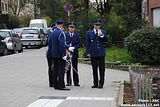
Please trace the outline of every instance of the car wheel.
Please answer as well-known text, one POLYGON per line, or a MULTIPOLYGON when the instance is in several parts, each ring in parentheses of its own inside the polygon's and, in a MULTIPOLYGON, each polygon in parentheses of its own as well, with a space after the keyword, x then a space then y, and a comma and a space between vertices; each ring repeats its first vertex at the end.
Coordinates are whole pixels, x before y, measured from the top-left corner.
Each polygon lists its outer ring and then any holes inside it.
POLYGON ((3 53, 3 55, 8 55, 8 50, 5 46, 5 49, 3 53))
POLYGON ((40 44, 38 48, 41 48, 43 46, 41 45, 40 44))
POLYGON ((28 46, 25 46, 26 49, 28 49, 28 46))
POLYGON ((40 43, 39 48, 41 48, 43 46, 43 42, 41 42, 41 45, 40 43))
POLYGON ((21 47, 21 50, 17 51, 20 53, 23 52, 23 44, 21 47))
POLYGON ((16 47, 15 45, 12 51, 12 54, 15 54, 17 52, 16 47))

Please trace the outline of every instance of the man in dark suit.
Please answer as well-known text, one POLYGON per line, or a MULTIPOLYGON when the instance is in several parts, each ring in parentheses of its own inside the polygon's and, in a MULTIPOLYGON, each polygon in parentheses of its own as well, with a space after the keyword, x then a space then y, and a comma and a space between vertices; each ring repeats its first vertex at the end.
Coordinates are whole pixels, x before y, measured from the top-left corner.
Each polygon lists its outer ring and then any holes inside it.
MULTIPOLYGON (((53 77, 53 73, 52 68, 53 70, 54 65, 52 61, 53 61, 51 53, 51 49, 50 51, 47 50, 46 54, 48 67, 48 71, 49 81, 49 87, 54 87, 53 77)), ((51 26, 54 30, 56 28, 56 22, 52 24, 51 26)), ((48 32, 47 42, 49 37, 50 37, 51 33, 52 32, 48 30, 47 34, 48 32)))
POLYGON ((53 76, 53 86, 55 89, 64 90, 71 90, 67 88, 66 89, 64 81, 65 69, 65 65, 67 57, 66 54, 66 48, 67 50, 66 41, 66 37, 64 31, 63 32, 64 26, 64 21, 60 20, 58 21, 57 21, 56 25, 56 29, 52 32, 49 38, 48 49, 48 53, 50 53, 52 59, 53 59, 52 61, 54 65, 52 66, 54 66, 52 70, 53 76))
MULTIPOLYGON (((78 50, 81 46, 82 48, 82 43, 80 34, 77 32, 75 32, 76 23, 75 22, 71 22, 68 24, 69 28, 69 32, 66 33, 66 42, 69 47, 69 50, 72 56, 71 58, 73 75, 73 82, 75 86, 80 86, 79 82, 78 69, 78 50)), ((71 65, 67 71, 67 86, 71 86, 72 85, 71 70, 71 65)))
POLYGON ((93 73, 93 84, 92 88, 103 88, 104 83, 105 71, 105 49, 103 43, 107 37, 107 35, 106 31, 101 29, 101 20, 97 19, 93 21, 93 29, 92 29, 88 31, 87 30, 86 37, 86 52, 89 57, 91 57, 91 61, 93 73), (98 79, 98 66, 99 68, 99 76, 100 76, 98 79))

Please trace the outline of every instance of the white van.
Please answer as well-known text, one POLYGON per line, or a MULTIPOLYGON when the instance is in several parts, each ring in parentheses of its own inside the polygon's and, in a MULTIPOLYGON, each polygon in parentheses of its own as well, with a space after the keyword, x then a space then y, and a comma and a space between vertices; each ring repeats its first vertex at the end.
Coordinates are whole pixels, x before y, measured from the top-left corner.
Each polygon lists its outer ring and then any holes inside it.
POLYGON ((46 19, 34 19, 30 20, 29 28, 30 27, 36 27, 44 29, 48 28, 46 19))

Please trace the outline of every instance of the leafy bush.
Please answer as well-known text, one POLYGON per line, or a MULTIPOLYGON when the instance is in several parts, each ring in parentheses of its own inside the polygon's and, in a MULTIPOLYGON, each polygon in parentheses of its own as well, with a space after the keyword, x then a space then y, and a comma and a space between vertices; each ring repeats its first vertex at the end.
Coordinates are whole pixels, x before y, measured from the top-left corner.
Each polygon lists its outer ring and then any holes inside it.
POLYGON ((22 27, 28 27, 31 19, 32 19, 32 16, 28 14, 25 14, 25 15, 18 17, 20 18, 21 26, 22 27))
POLYGON ((131 33, 126 39, 125 37, 125 44, 130 54, 132 55, 136 62, 139 62, 147 64, 156 64, 160 63, 160 41, 159 43, 160 39, 160 28, 144 28, 142 29, 136 30, 131 33))
POLYGON ((20 21, 18 17, 17 16, 9 15, 9 22, 7 26, 7 28, 11 29, 14 28, 21 26, 20 25, 20 21))
POLYGON ((47 16, 43 17, 47 20, 47 24, 49 28, 53 22, 52 21, 51 17, 47 16))
POLYGON ((124 35, 126 35, 125 29, 126 31, 126 26, 123 18, 122 17, 117 15, 118 14, 112 13, 110 16, 108 23, 107 22, 105 28, 106 30, 109 35, 108 42, 109 40, 109 46, 111 46, 115 45, 117 47, 123 47, 123 43, 122 43, 124 35))

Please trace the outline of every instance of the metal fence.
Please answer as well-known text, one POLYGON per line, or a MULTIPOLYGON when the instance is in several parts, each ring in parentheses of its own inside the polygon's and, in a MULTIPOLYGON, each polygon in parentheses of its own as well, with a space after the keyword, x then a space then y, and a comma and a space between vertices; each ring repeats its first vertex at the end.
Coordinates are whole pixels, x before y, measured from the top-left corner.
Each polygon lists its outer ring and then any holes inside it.
POLYGON ((141 101, 144 101, 145 104, 147 99, 147 101, 150 101, 152 99, 160 99, 160 69, 152 69, 136 67, 130 67, 129 69, 130 79, 132 87, 133 93, 135 97, 135 104, 142 103, 141 101))

